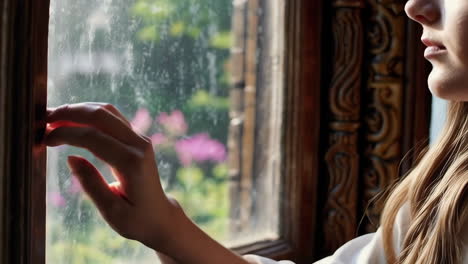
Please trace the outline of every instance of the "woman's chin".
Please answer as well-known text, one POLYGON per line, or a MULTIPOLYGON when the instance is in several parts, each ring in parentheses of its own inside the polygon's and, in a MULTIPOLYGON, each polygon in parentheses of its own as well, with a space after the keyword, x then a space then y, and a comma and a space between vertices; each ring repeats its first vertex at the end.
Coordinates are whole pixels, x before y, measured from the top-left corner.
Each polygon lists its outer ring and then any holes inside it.
POLYGON ((458 101, 462 100, 464 101, 468 101, 468 97, 464 91, 467 87, 460 87, 460 85, 453 81, 453 78, 449 78, 446 74, 438 74, 438 72, 432 71, 428 78, 428 86, 430 91, 433 95, 442 99, 454 101, 458 101))

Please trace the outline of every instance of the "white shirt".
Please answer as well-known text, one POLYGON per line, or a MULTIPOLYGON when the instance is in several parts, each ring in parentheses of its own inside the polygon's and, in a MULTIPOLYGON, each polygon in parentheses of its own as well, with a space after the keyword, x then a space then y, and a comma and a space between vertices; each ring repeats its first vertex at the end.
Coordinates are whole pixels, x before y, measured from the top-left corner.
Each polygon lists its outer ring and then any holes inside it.
MULTIPOLYGON (((315 262, 315 264, 364 264, 368 263, 377 264, 385 264, 386 262, 381 229, 379 228, 377 232, 364 235, 354 239, 348 242, 338 249, 333 255, 315 262)), ((405 204, 399 211, 395 220, 395 224, 393 233, 394 245, 397 254, 401 251, 401 247, 406 233, 409 227, 409 204, 405 204)), ((294 264, 292 261, 277 261, 253 255, 246 255, 245 258, 252 262, 260 264, 294 264)), ((464 240, 466 249, 465 254, 464 263, 468 264, 468 232, 463 233, 466 233, 464 240)), ((465 226, 466 231, 468 231, 468 225, 465 226)))

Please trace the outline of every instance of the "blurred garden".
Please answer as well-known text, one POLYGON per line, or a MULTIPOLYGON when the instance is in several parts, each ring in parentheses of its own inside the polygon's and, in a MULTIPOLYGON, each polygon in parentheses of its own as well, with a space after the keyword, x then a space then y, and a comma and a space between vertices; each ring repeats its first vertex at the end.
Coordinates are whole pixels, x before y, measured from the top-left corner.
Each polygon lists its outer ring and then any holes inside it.
MULTIPOLYGON (((134 130, 151 137, 156 154, 161 178, 167 192, 178 200, 192 219, 212 236, 223 241, 229 239, 229 199, 227 175, 227 146, 229 119, 229 66, 231 39, 232 0, 102 0, 52 0, 49 39, 49 106, 81 102, 108 102, 118 107, 129 120, 134 130)), ((105 176, 109 181, 114 181, 111 171, 106 165, 83 150, 65 146, 48 150, 47 235, 47 263, 94 264, 117 263, 154 263, 156 258, 153 253, 138 243, 121 238, 103 221, 89 199, 82 192, 77 180, 72 178, 66 166, 67 155, 80 155, 89 159, 105 176)))

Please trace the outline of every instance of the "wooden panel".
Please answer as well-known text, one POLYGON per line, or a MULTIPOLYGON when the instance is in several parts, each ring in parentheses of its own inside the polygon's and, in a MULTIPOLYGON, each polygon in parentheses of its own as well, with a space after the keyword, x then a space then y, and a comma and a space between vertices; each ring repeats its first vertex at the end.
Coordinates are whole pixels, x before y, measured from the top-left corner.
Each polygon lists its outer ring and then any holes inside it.
POLYGON ((362 9, 364 2, 358 1, 335 1, 333 7, 332 27, 333 37, 333 53, 331 60, 333 64, 330 88, 328 92, 329 98, 329 135, 325 156, 328 180, 328 191, 323 214, 323 242, 321 251, 326 255, 354 237, 357 224, 357 208, 359 165, 359 158, 358 147, 361 107, 361 77, 363 57, 363 25, 361 19, 362 9))
POLYGON ((45 264, 46 247, 46 162, 47 158, 46 153, 46 146, 42 144, 43 137, 46 125, 47 85, 48 73, 48 41, 49 19, 49 12, 50 0, 32 0, 32 15, 32 39, 28 48, 32 53, 30 58, 32 70, 32 79, 33 85, 25 89, 32 89, 32 105, 31 114, 33 121, 33 134, 34 140, 32 148, 32 172, 28 176, 28 189, 25 195, 29 200, 29 209, 30 214, 27 220, 30 227, 30 231, 28 244, 29 256, 28 263, 35 264, 45 264))
POLYGON ((320 180, 320 184, 328 186, 328 192, 320 193, 318 210, 322 210, 321 226, 316 235, 316 240, 324 243, 316 257, 322 257, 333 253, 336 249, 349 240, 361 234, 375 231, 379 224, 379 219, 383 204, 374 201, 384 201, 386 192, 415 161, 413 154, 401 164, 401 159, 408 150, 418 153, 425 145, 429 130, 430 95, 425 84, 428 72, 427 64, 422 56, 423 46, 420 42, 421 31, 415 23, 410 23, 404 12, 405 1, 397 0, 365 0, 361 1, 337 0, 332 3, 325 19, 331 22, 329 28, 324 28, 325 32, 332 32, 325 41, 332 50, 322 52, 331 59, 322 62, 322 67, 330 72, 325 78, 323 88, 329 102, 328 116, 322 118, 326 119, 329 129, 323 131, 328 139, 323 152, 324 165, 327 173, 320 180), (400 164, 404 167, 399 171, 400 164))
POLYGON ((9 144, 5 144, 8 140, 9 134, 7 109, 7 99, 9 70, 8 71, 9 57, 7 51, 9 43, 8 44, 9 35, 11 31, 11 17, 9 14, 10 8, 8 1, 0 1, 0 7, 2 20, 0 22, 0 209, 1 207, 0 216, 0 234, 4 234, 0 238, 0 259, 2 263, 7 263, 8 258, 7 235, 8 227, 6 223, 7 217, 6 204, 7 202, 6 197, 7 193, 6 184, 6 179, 9 174, 9 155, 7 155, 9 148, 9 144))
POLYGON ((398 168, 402 155, 402 134, 403 114, 404 74, 405 62, 404 58, 406 41, 405 30, 406 17, 404 13, 404 1, 396 0, 389 1, 367 0, 370 14, 366 21, 367 27, 366 38, 366 45, 370 48, 366 58, 367 64, 366 77, 366 84, 363 91, 366 96, 364 115, 364 134, 362 168, 362 182, 363 188, 361 205, 362 211, 366 210, 368 217, 363 220, 362 233, 373 232, 377 229, 382 208, 382 203, 372 203, 368 206, 368 202, 398 179, 398 168))
POLYGON ((285 84, 284 147, 284 176, 282 184, 284 188, 281 219, 282 235, 290 242, 293 253, 289 259, 295 260, 298 264, 311 263, 316 252, 314 236, 320 227, 316 227, 318 180, 321 174, 320 169, 321 156, 320 155, 322 120, 321 86, 322 82, 322 51, 323 17, 324 11, 322 1, 300 0, 302 1, 287 1, 288 5, 286 21, 286 68, 285 84))

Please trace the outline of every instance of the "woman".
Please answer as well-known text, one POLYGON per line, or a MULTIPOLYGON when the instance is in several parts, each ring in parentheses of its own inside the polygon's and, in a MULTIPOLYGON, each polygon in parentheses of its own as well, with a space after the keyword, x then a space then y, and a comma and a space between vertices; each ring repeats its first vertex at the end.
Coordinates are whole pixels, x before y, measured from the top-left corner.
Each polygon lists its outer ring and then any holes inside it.
MULTIPOLYGON (((422 25, 424 30, 422 41, 428 46, 424 56, 434 65, 428 81, 431 92, 435 95, 450 101, 446 125, 437 142, 427 151, 418 164, 395 189, 387 201, 382 217, 381 226, 377 232, 354 239, 336 251, 334 255, 319 261, 321 263, 468 263, 468 231, 463 228, 468 225, 467 195, 468 178, 468 0, 409 0, 405 9, 409 17, 422 25)), ((275 261, 253 256, 240 256, 223 247, 199 229, 188 218, 175 200, 168 198, 164 193, 160 183, 152 146, 149 139, 133 131, 128 121, 112 105, 92 103, 61 106, 48 112, 48 134, 46 138, 47 145, 52 146, 67 144, 85 148, 112 166, 118 181, 108 185, 94 166, 81 157, 69 157, 68 161, 71 171, 80 181, 84 189, 96 205, 104 218, 118 233, 127 238, 137 240, 157 251, 164 263, 276 263, 275 261)))

